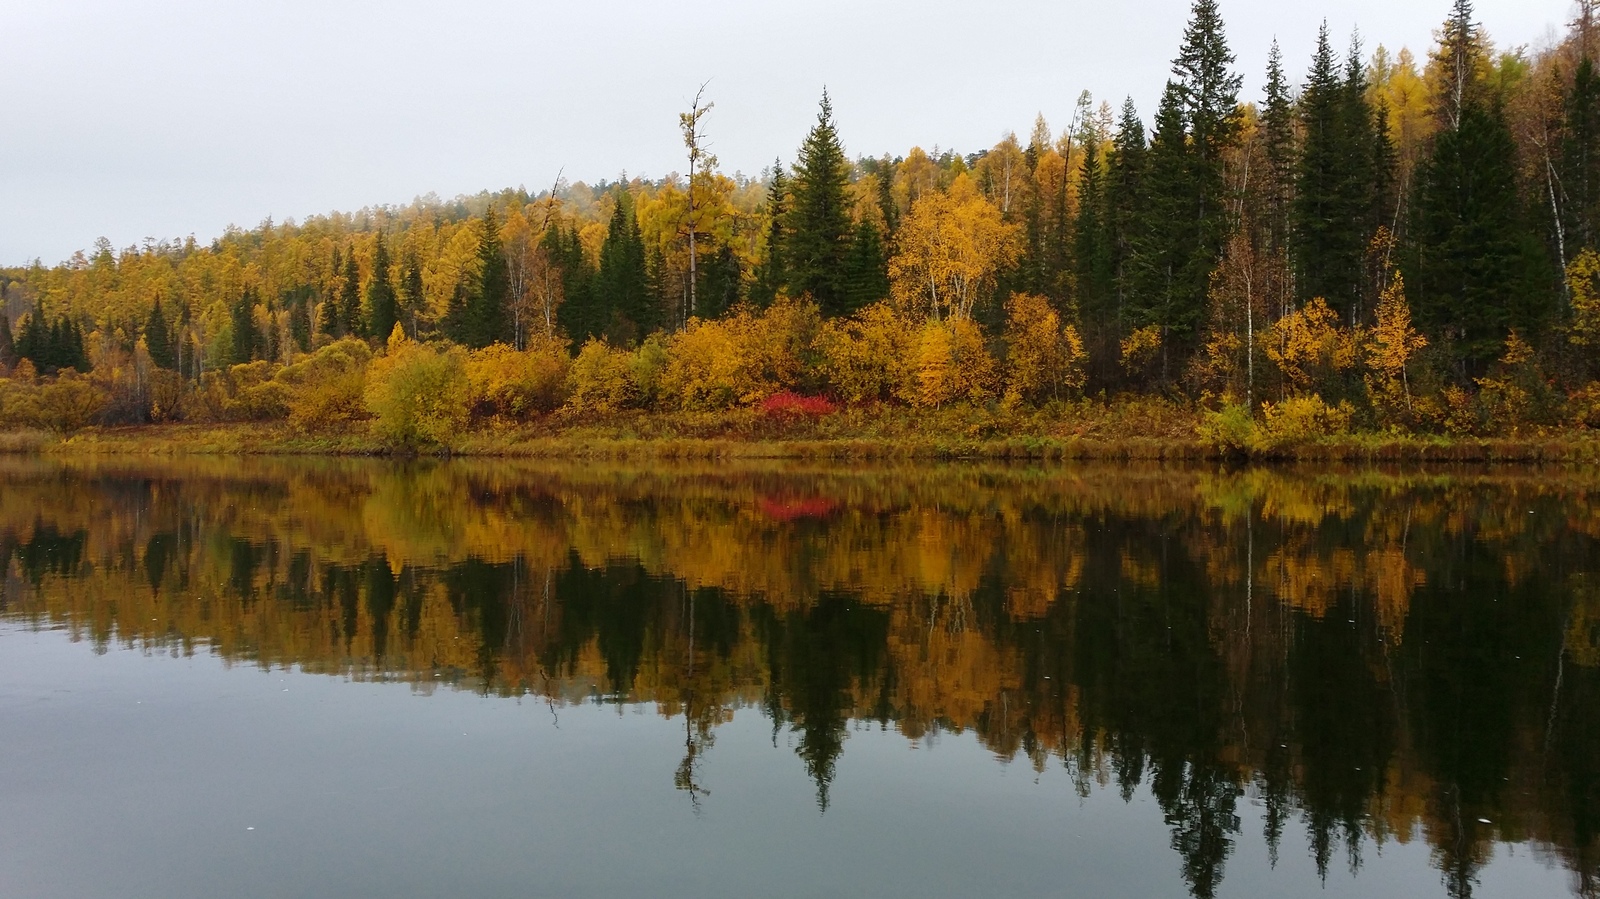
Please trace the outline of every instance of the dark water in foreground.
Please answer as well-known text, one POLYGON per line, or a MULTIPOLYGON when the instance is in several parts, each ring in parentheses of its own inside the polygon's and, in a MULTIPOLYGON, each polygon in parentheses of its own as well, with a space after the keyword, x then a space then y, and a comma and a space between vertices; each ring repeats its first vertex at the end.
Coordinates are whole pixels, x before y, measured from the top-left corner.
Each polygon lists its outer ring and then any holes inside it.
POLYGON ((52 463, 0 460, 0 896, 1174 896, 1600 896, 1600 472, 1524 470, 1416 473, 1004 468, 627 467, 247 461, 52 463))

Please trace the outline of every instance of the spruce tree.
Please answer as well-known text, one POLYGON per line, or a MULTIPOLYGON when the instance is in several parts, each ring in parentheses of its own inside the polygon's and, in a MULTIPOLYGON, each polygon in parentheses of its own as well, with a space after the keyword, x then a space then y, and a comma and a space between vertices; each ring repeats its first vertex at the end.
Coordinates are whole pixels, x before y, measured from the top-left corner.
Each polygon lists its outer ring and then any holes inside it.
POLYGON ((176 364, 171 331, 163 313, 161 301, 157 297, 144 325, 144 334, 146 349, 153 364, 162 369, 174 369, 176 364))
POLYGON ((1561 185, 1567 197, 1566 217, 1570 243, 1575 245, 1568 255, 1574 257, 1577 247, 1600 248, 1600 76, 1588 54, 1584 52, 1575 71, 1572 85, 1565 99, 1563 130, 1561 185))
POLYGON ((1097 135, 1085 142, 1079 181, 1079 211, 1074 229, 1075 247, 1076 304, 1081 317, 1103 318, 1109 313, 1112 285, 1112 258, 1109 230, 1106 226, 1105 194, 1106 188, 1100 153, 1100 139, 1097 135))
POLYGON ((1130 328, 1159 327, 1162 336, 1160 374, 1164 380, 1177 369, 1173 345, 1190 336, 1202 321, 1205 298, 1192 269, 1209 266, 1203 250, 1203 222, 1197 214, 1196 174, 1185 131, 1182 87, 1169 81, 1155 117, 1155 128, 1146 161, 1144 219, 1139 228, 1138 265, 1134 281, 1135 289, 1126 306, 1130 328))
POLYGON ((884 220, 884 230, 887 236, 892 236, 898 227, 898 209, 893 196, 893 185, 896 166, 887 153, 879 160, 877 169, 878 179, 878 192, 877 201, 884 220))
POLYGON ((601 249, 599 266, 595 281, 600 308, 605 317, 599 326, 617 343, 641 339, 656 327, 644 246, 631 194, 624 188, 618 190, 605 241, 601 249))
POLYGON ((741 263, 730 245, 722 244, 715 252, 706 254, 702 259, 699 269, 698 307, 697 315, 708 319, 717 317, 739 303, 743 280, 741 263))
POLYGON ((767 193, 766 209, 769 220, 766 253, 758 269, 750 293, 750 299, 758 307, 768 307, 787 283, 789 276, 785 252, 787 210, 789 183, 779 159, 775 160, 767 193))
POLYGON ((342 257, 339 248, 335 247, 332 252, 329 276, 323 294, 322 313, 318 322, 318 326, 321 332, 333 339, 342 338, 346 333, 345 324, 342 319, 340 303, 340 280, 343 275, 342 257))
POLYGON ((408 335, 413 339, 418 339, 418 320, 426 302, 420 265, 415 253, 407 255, 405 270, 402 280, 402 309, 404 322, 408 335))
POLYGON ((876 224, 867 219, 857 225, 845 263, 843 280, 844 292, 841 314, 848 314, 873 303, 887 298, 889 290, 886 253, 881 233, 876 224))
POLYGON ((1231 225, 1225 204, 1224 153, 1238 129, 1237 98, 1241 78, 1230 70, 1234 59, 1228 47, 1215 0, 1197 0, 1156 117, 1155 137, 1150 148, 1145 185, 1147 200, 1139 294, 1129 306, 1138 324, 1162 327, 1161 369, 1164 380, 1178 371, 1204 317, 1211 274, 1231 225))
POLYGON ((343 278, 340 290, 338 315, 343 334, 356 337, 366 336, 365 322, 362 314, 358 267, 353 247, 345 257, 343 278))
POLYGON ((1278 43, 1275 39, 1269 51, 1265 101, 1261 117, 1261 129, 1266 167, 1262 197, 1263 213, 1261 220, 1265 233, 1267 250, 1277 257, 1289 253, 1290 214, 1296 166, 1294 109, 1285 77, 1278 43))
POLYGON ((1356 150, 1360 143, 1332 53, 1326 22, 1321 27, 1311 69, 1299 105, 1304 137, 1297 174, 1294 210, 1294 256, 1301 299, 1321 297, 1348 323, 1357 303, 1365 244, 1359 225, 1368 219, 1360 199, 1358 165, 1365 165, 1356 150))
POLYGON ((382 233, 378 232, 375 236, 372 273, 367 288, 367 306, 371 313, 371 336, 379 340, 387 340, 398 320, 399 314, 395 291, 389 277, 390 260, 382 233))
POLYGON ((852 230, 846 193, 850 169, 835 129, 829 96, 824 90, 817 121, 800 148, 792 190, 792 202, 787 211, 787 232, 784 251, 788 270, 787 286, 791 295, 810 294, 827 316, 845 312, 845 293, 842 275, 851 244, 852 230))
POLYGON ((547 230, 542 245, 549 256, 560 268, 563 294, 563 300, 556 313, 558 322, 567 335, 579 345, 603 331, 603 324, 597 308, 594 272, 574 225, 563 228, 559 224, 547 230))
POLYGON ((0 372, 9 373, 15 366, 19 360, 8 316, 0 309, 0 372))
POLYGON ((42 372, 45 363, 40 357, 43 339, 42 310, 37 306, 23 318, 15 336, 14 347, 19 359, 25 358, 32 362, 36 370, 42 372))
POLYGON ((503 252, 499 234, 499 223, 492 206, 486 210, 482 224, 483 233, 479 245, 479 279, 469 294, 466 330, 464 344, 474 348, 481 348, 496 342, 510 342, 508 307, 510 291, 509 268, 503 252))
POLYGON ((1442 126, 1419 169, 1409 232, 1407 283, 1420 325, 1453 346, 1459 377, 1474 377, 1499 356, 1509 328, 1530 329, 1547 310, 1529 280, 1534 252, 1516 187, 1516 155, 1514 142, 1500 105, 1478 81, 1483 52, 1468 0, 1457 0, 1438 55, 1446 91, 1440 101, 1442 126))
POLYGON ((290 338, 297 352, 307 352, 311 346, 311 313, 312 291, 309 285, 302 285, 283 294, 282 298, 289 311, 288 321, 290 338))
POLYGON ((249 362, 256 358, 260 342, 260 336, 254 317, 255 301, 254 290, 247 285, 232 307, 230 316, 231 330, 231 346, 230 361, 235 365, 249 362))
POLYGON ((1106 182, 1106 249, 1110 256, 1110 274, 1115 301, 1115 321, 1110 338, 1117 338, 1128 299, 1136 288, 1136 275, 1139 269, 1139 252, 1144 242, 1144 166, 1147 149, 1144 140, 1144 122, 1133 105, 1133 97, 1122 103, 1122 116, 1117 124, 1117 135, 1112 143, 1106 182))

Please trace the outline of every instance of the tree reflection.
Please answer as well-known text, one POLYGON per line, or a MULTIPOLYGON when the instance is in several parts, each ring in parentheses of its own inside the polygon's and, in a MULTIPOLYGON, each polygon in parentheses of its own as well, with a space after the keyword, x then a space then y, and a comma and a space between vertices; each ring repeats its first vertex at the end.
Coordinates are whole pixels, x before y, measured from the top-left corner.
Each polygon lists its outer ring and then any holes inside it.
POLYGON ((1497 841, 1527 842, 1565 864, 1579 896, 1600 894, 1600 479, 1579 471, 1522 475, 1145 471, 709 469, 246 463, 56 465, 0 459, 0 610, 14 619, 60 622, 102 647, 118 641, 340 674, 543 698, 554 714, 567 702, 642 703, 683 722, 683 753, 672 778, 697 813, 709 799, 707 755, 719 725, 742 708, 761 708, 814 782, 820 812, 840 797, 838 773, 851 726, 870 721, 916 739, 940 731, 969 732, 1002 757, 1066 767, 1081 792, 1114 788, 1128 802, 1147 789, 1162 809, 1180 873, 1195 897, 1215 896, 1243 831, 1243 808, 1258 803, 1273 865, 1303 827, 1305 850, 1324 879, 1339 864, 1357 872, 1367 846, 1425 838, 1448 895, 1469 896, 1497 841))

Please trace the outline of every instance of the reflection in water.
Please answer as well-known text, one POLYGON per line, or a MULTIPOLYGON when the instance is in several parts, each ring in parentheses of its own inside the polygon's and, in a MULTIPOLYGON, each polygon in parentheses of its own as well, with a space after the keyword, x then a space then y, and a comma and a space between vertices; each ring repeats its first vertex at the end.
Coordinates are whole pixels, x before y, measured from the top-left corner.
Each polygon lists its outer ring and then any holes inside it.
POLYGON ((103 649, 114 642, 317 672, 542 697, 554 715, 571 702, 646 703, 684 721, 684 757, 673 780, 697 812, 710 796, 700 766, 718 727, 740 707, 758 707, 771 719, 774 745, 787 732, 825 810, 837 761, 853 724, 871 722, 918 740, 945 731, 972 732, 1001 758, 1067 767, 1080 791, 1149 789, 1159 802, 1192 894, 1215 896, 1241 832, 1240 803, 1260 801, 1272 862, 1300 830, 1320 872, 1361 866, 1363 846, 1426 839, 1449 895, 1467 896, 1497 843, 1523 843, 1570 869, 1579 895, 1600 895, 1600 475, 1579 472, 1413 474, 970 468, 884 470, 676 468, 205 461, 74 464, 0 460, 0 611, 12 619, 61 623, 103 649))

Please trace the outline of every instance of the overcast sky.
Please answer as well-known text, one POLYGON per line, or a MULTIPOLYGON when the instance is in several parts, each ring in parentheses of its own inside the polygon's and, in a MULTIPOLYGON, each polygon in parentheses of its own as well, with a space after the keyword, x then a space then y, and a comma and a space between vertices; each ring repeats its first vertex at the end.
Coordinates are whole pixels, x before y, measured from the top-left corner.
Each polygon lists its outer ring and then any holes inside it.
MULTIPOLYGON (((120 248, 149 236, 213 238, 225 227, 407 200, 433 191, 443 197, 520 185, 542 190, 562 168, 570 180, 613 178, 622 172, 655 177, 683 167, 676 117, 703 80, 716 107, 706 122, 724 170, 756 174, 777 155, 790 162, 828 86, 847 153, 903 153, 914 145, 977 151, 1013 129, 1025 138, 1038 111, 1058 130, 1067 123, 1079 90, 1116 103, 1131 94, 1148 121, 1184 28, 1190 0, 988 0, 982 3, 752 0, 533 2, 387 2, 184 0, 0 0, 0 263, 58 262, 104 235, 120 248)), ((1297 80, 1307 67, 1319 22, 1326 17, 1341 49, 1358 25, 1368 46, 1425 48, 1449 9, 1449 0, 1220 0, 1248 100, 1259 97, 1268 46, 1275 35, 1297 80)), ((1477 0, 1478 17, 1499 47, 1543 44, 1570 15, 1570 0, 1477 0)))

